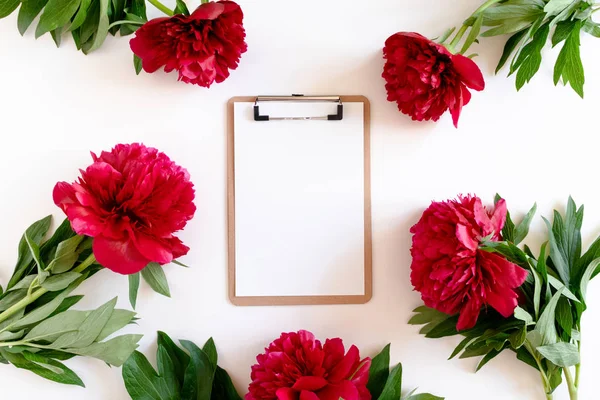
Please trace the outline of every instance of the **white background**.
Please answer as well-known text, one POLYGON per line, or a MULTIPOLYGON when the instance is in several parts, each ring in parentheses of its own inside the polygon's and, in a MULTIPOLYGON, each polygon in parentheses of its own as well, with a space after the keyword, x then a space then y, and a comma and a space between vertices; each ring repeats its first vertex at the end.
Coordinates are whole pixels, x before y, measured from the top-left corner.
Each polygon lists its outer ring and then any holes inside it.
MULTIPOLYGON (((257 0, 243 2, 249 49, 229 80, 208 90, 177 82, 174 74, 134 75, 127 39, 109 39, 99 51, 87 57, 75 51, 70 39, 57 51, 49 36, 35 41, 31 32, 21 39, 16 27, 16 14, 0 22, 0 130, 2 141, 0 152, 2 224, 0 230, 0 280, 5 283, 11 274, 20 235, 30 222, 51 212, 62 218, 52 202, 51 191, 56 181, 76 179, 77 169, 90 163, 89 150, 100 151, 120 142, 141 141, 161 149, 189 169, 197 189, 198 213, 181 236, 192 249, 184 261, 193 268, 166 267, 173 295, 170 300, 142 289, 138 303, 139 324, 127 330, 146 333, 140 350, 154 353, 156 329, 202 344, 212 334, 220 352, 220 364, 231 372, 240 393, 245 393, 254 356, 282 331, 309 329, 321 338, 341 336, 347 345, 355 343, 369 356, 391 341, 394 362, 404 362, 405 389, 419 387, 454 400, 505 399, 543 400, 538 374, 506 352, 475 375, 475 359, 445 361, 459 339, 429 340, 405 323, 420 300, 409 284, 409 229, 432 199, 442 200, 463 193, 477 193, 489 204, 497 191, 505 197, 515 216, 527 210, 535 200, 544 216, 564 204, 569 194, 587 206, 583 237, 587 245, 600 231, 600 211, 598 175, 598 122, 600 86, 600 41, 587 36, 581 43, 587 75, 585 102, 569 89, 554 87, 551 80, 556 51, 546 53, 539 75, 520 93, 515 92, 513 79, 492 75, 503 41, 487 39, 475 50, 488 84, 484 92, 475 94, 463 113, 458 131, 447 116, 438 123, 417 123, 396 111, 396 105, 387 102, 381 75, 383 42, 390 34, 401 30, 418 31, 431 37, 441 34, 448 26, 460 23, 482 1, 402 0, 343 1, 303 0, 299 1, 257 0), (318 94, 364 94, 372 101, 372 179, 374 254, 374 298, 368 305, 264 308, 235 308, 226 297, 226 101, 234 95, 287 94, 294 92, 318 94)), ((68 363, 87 383, 87 389, 63 387, 9 366, 1 365, 0 384, 2 398, 89 399, 128 399, 118 370, 91 359, 77 359, 68 363)), ((600 365, 600 287, 595 281, 590 289, 589 310, 584 315, 581 399, 592 400, 600 365)), ((127 279, 104 270, 78 290, 87 295, 81 306, 97 306, 118 294, 120 306, 127 307, 127 279)), ((538 217, 529 243, 539 244, 544 229, 538 217)), ((557 400, 568 398, 564 387, 556 395, 557 400)))

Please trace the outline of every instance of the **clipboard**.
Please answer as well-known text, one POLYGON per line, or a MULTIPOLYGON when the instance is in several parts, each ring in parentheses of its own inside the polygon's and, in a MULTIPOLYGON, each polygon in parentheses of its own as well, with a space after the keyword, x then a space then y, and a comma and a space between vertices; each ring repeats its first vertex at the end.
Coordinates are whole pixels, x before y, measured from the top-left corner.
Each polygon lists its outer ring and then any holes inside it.
POLYGON ((370 103, 365 96, 277 96, 232 97, 228 103, 228 292, 230 301, 237 306, 350 304, 364 304, 372 298, 372 242, 370 156, 370 103))

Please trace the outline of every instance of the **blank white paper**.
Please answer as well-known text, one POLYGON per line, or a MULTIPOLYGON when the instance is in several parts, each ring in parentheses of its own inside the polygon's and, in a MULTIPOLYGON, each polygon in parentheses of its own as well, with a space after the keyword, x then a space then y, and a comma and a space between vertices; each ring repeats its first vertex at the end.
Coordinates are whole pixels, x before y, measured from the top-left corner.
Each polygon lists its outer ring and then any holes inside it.
MULTIPOLYGON (((342 121, 279 121, 257 122, 253 120, 253 103, 239 102, 234 107, 236 289, 236 296, 295 296, 364 295, 364 268, 364 103, 344 103, 344 117, 342 121)), ((276 116, 307 116, 335 114, 335 105, 325 103, 281 103, 260 105, 261 114, 276 116)))

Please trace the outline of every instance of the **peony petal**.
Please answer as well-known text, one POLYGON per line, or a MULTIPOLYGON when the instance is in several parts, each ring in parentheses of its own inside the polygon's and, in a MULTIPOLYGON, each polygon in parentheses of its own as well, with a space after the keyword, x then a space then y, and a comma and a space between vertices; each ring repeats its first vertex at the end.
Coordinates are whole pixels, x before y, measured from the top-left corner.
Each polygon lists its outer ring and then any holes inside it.
POLYGON ((93 239, 93 252, 99 264, 115 272, 128 275, 136 273, 142 270, 150 261, 144 257, 138 251, 132 241, 128 240, 118 240, 110 239, 100 235, 93 239))
POLYGON ((456 224, 456 234, 457 238, 460 242, 462 244, 468 249, 473 251, 477 250, 478 246, 478 241, 474 239, 471 235, 467 226, 460 224, 456 224))
POLYGON ((306 391, 302 391, 300 394, 300 399, 298 400, 319 400, 319 398, 315 393, 306 391))
POLYGON ((486 291, 486 303, 493 307, 497 311, 505 318, 512 316, 517 305, 517 294, 512 290, 508 289, 503 291, 503 293, 498 294, 492 291, 486 291))
POLYGON ((340 362, 333 368, 328 376, 328 380, 332 383, 336 383, 342 380, 349 378, 352 372, 352 367, 360 360, 359 355, 359 351, 357 347, 353 345, 348 351, 348 352, 340 362))
POLYGON ((288 388, 281 388, 276 391, 277 400, 299 400, 298 393, 293 390, 294 389, 288 388))
POLYGON ((359 386, 363 386, 367 385, 369 378, 369 372, 371 365, 371 358, 366 358, 361 361, 359 365, 357 370, 353 373, 351 381, 352 381, 354 385, 359 386))
POLYGON ((170 249, 166 247, 164 242, 160 240, 140 232, 135 232, 135 245, 137 249, 143 256, 145 258, 151 261, 161 264, 165 264, 170 263, 173 259, 173 255, 170 249))
POLYGON ((506 220, 507 212, 507 208, 506 203, 504 199, 500 199, 496 204, 496 205, 491 218, 491 223, 496 234, 499 238, 504 225, 506 220))
POLYGON ((481 309, 481 303, 476 297, 472 297, 464 304, 460 312, 459 319, 456 327, 458 331, 469 329, 475 326, 481 309))
POLYGON ((452 58, 452 62, 455 69, 462 79, 463 82, 470 88, 479 91, 483 90, 485 87, 485 82, 481 71, 475 62, 469 58, 459 54, 455 54, 452 58))
POLYGON ((55 204, 65 211, 65 207, 70 204, 74 204, 74 191, 71 185, 66 182, 58 182, 55 186, 53 190, 53 199, 55 204))
POLYGON ((338 384, 331 384, 322 390, 317 393, 320 400, 338 400, 341 398, 345 400, 360 400, 359 393, 355 385, 349 380, 345 380, 338 384))
POLYGON ((213 20, 219 17, 224 11, 226 7, 222 3, 218 2, 209 2, 200 5, 195 11, 191 14, 190 19, 195 20, 213 20))
POLYGON ((303 376, 296 380, 292 388, 297 391, 316 391, 321 389, 327 385, 328 381, 322 377, 318 376, 303 376))

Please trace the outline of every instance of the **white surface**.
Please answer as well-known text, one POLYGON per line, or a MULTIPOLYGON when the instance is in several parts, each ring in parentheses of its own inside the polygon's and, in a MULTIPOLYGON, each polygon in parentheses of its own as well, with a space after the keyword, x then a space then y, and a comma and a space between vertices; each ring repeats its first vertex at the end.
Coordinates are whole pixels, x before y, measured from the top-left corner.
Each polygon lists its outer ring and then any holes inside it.
MULTIPOLYGON (((57 180, 72 180, 90 161, 88 150, 100 151, 118 142, 140 141, 158 147, 189 169, 196 185, 198 213, 181 237, 192 249, 185 260, 192 268, 166 267, 174 298, 166 299, 143 288, 138 302, 139 324, 127 330, 145 333, 140 349, 148 354, 155 351, 155 330, 162 329, 177 337, 202 343, 212 334, 220 351, 220 364, 230 371, 241 393, 246 388, 253 359, 279 332, 307 328, 321 338, 341 336, 347 345, 354 343, 368 356, 392 341, 392 359, 404 363, 405 389, 416 388, 444 395, 450 400, 544 400, 536 372, 506 352, 475 375, 475 359, 446 361, 459 339, 430 340, 418 335, 418 328, 405 324, 420 300, 409 284, 409 229, 432 199, 440 200, 467 192, 477 193, 489 204, 497 191, 502 194, 517 217, 537 200, 541 214, 549 216, 552 207, 562 208, 569 194, 586 206, 583 237, 586 245, 600 233, 600 190, 598 186, 598 105, 600 101, 600 40, 588 36, 581 41, 586 73, 586 101, 582 101, 569 89, 554 87, 551 81, 556 51, 548 51, 539 73, 519 94, 514 89, 514 80, 492 74, 501 51, 500 40, 486 39, 473 49, 487 80, 486 91, 476 94, 464 111, 457 131, 447 115, 437 124, 412 122, 387 101, 383 84, 381 49, 386 38, 398 30, 415 30, 431 37, 441 34, 448 26, 460 23, 481 1, 402 0, 342 1, 305 0, 301 1, 257 0, 240 2, 246 14, 249 50, 229 80, 208 90, 176 82, 176 76, 161 74, 134 76, 127 39, 110 39, 101 50, 87 57, 75 52, 70 39, 58 51, 48 36, 35 41, 31 32, 22 39, 16 28, 16 14, 0 22, 1 157, 2 221, 0 232, 0 280, 6 283, 14 263, 18 238, 29 222, 48 213, 60 214, 51 199, 51 190, 57 180), (374 255, 374 297, 367 305, 304 307, 235 307, 227 301, 226 238, 226 101, 235 95, 298 93, 366 94, 372 104, 372 172, 374 255)), ((88 389, 64 387, 8 366, 0 365, 1 398, 127 400, 119 370, 90 359, 75 359, 68 365, 81 375, 88 389)), ((600 360, 600 281, 593 281, 589 293, 589 310, 584 313, 581 400, 595 400, 600 360)), ((127 279, 104 270, 78 290, 86 294, 82 306, 97 306, 118 294, 120 307, 127 307, 127 279)), ((536 245, 543 239, 543 223, 536 218, 530 243, 536 245)), ((556 400, 568 399, 564 386, 558 392, 556 400)))
MULTIPOLYGON (((343 121, 282 121, 256 122, 253 118, 253 103, 242 102, 234 104, 235 126, 235 173, 236 295, 241 296, 309 296, 364 295, 364 120, 363 103, 345 103, 343 121)), ((335 111, 335 105, 324 103, 278 103, 260 105, 262 115, 298 117, 326 115, 335 111)))

